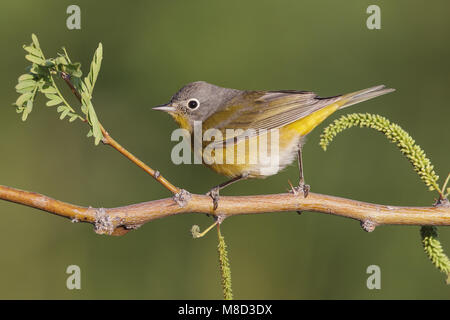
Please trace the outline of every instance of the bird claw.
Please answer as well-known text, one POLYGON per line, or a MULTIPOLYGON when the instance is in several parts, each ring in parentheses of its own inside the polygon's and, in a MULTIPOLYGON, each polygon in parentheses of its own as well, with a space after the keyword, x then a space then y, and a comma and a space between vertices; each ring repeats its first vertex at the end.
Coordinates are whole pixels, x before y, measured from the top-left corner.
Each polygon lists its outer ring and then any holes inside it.
POLYGON ((291 190, 294 195, 297 195, 302 194, 305 199, 308 195, 310 190, 310 186, 306 184, 300 183, 299 186, 295 187, 293 187, 292 185, 291 190))
POLYGON ((219 188, 215 187, 216 188, 212 188, 206 195, 211 197, 213 201, 213 208, 214 212, 218 207, 219 195, 219 188))

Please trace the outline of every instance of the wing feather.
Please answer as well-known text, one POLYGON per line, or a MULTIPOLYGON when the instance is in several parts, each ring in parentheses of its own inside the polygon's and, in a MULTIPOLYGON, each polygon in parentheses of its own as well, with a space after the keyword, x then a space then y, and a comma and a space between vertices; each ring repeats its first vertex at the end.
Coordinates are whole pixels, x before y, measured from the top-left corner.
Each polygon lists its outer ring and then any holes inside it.
POLYGON ((258 131, 276 129, 301 119, 322 108, 340 99, 342 96, 338 96, 327 98, 320 98, 315 93, 307 91, 295 91, 286 90, 282 91, 246 91, 232 100, 227 107, 219 111, 214 114, 204 122, 204 128, 215 128, 220 129, 225 140, 217 141, 213 144, 235 143, 243 139, 258 135, 258 131), (225 129, 241 129, 245 132, 232 137, 225 136, 225 129))

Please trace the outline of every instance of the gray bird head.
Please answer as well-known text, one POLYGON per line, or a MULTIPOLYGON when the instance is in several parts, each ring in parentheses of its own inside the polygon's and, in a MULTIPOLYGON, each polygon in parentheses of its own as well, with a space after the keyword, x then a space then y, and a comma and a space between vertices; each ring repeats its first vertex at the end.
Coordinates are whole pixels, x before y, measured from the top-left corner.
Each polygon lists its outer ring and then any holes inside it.
POLYGON ((219 87, 203 81, 198 81, 187 84, 176 93, 172 98, 169 103, 155 107, 152 109, 167 112, 178 122, 180 126, 185 127, 187 120, 192 129, 194 121, 205 121, 210 115, 224 107, 229 100, 239 95, 242 91, 238 90, 219 87))

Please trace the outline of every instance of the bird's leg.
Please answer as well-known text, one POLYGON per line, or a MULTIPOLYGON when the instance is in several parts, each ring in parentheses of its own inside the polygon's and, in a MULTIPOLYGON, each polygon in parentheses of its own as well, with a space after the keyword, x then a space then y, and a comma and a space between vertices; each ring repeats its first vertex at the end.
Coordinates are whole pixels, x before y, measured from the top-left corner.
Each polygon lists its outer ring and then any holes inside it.
POLYGON ((219 196, 219 191, 224 188, 232 184, 233 183, 243 179, 246 179, 249 175, 245 173, 233 178, 233 179, 227 181, 212 188, 206 195, 210 196, 213 200, 213 210, 216 210, 218 206, 219 196))
POLYGON ((304 178, 303 170, 302 151, 302 146, 300 143, 298 151, 298 156, 299 176, 299 183, 298 187, 294 188, 293 191, 296 194, 300 192, 303 194, 304 198, 306 198, 307 197, 310 190, 310 186, 306 184, 305 185, 304 178))

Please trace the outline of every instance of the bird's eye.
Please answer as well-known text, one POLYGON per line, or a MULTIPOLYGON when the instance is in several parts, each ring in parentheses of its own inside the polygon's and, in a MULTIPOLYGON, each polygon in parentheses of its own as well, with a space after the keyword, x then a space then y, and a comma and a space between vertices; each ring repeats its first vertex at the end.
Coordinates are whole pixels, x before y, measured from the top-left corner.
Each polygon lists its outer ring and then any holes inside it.
POLYGON ((195 99, 190 99, 188 102, 188 107, 193 110, 199 107, 200 104, 198 100, 194 98, 195 99))

